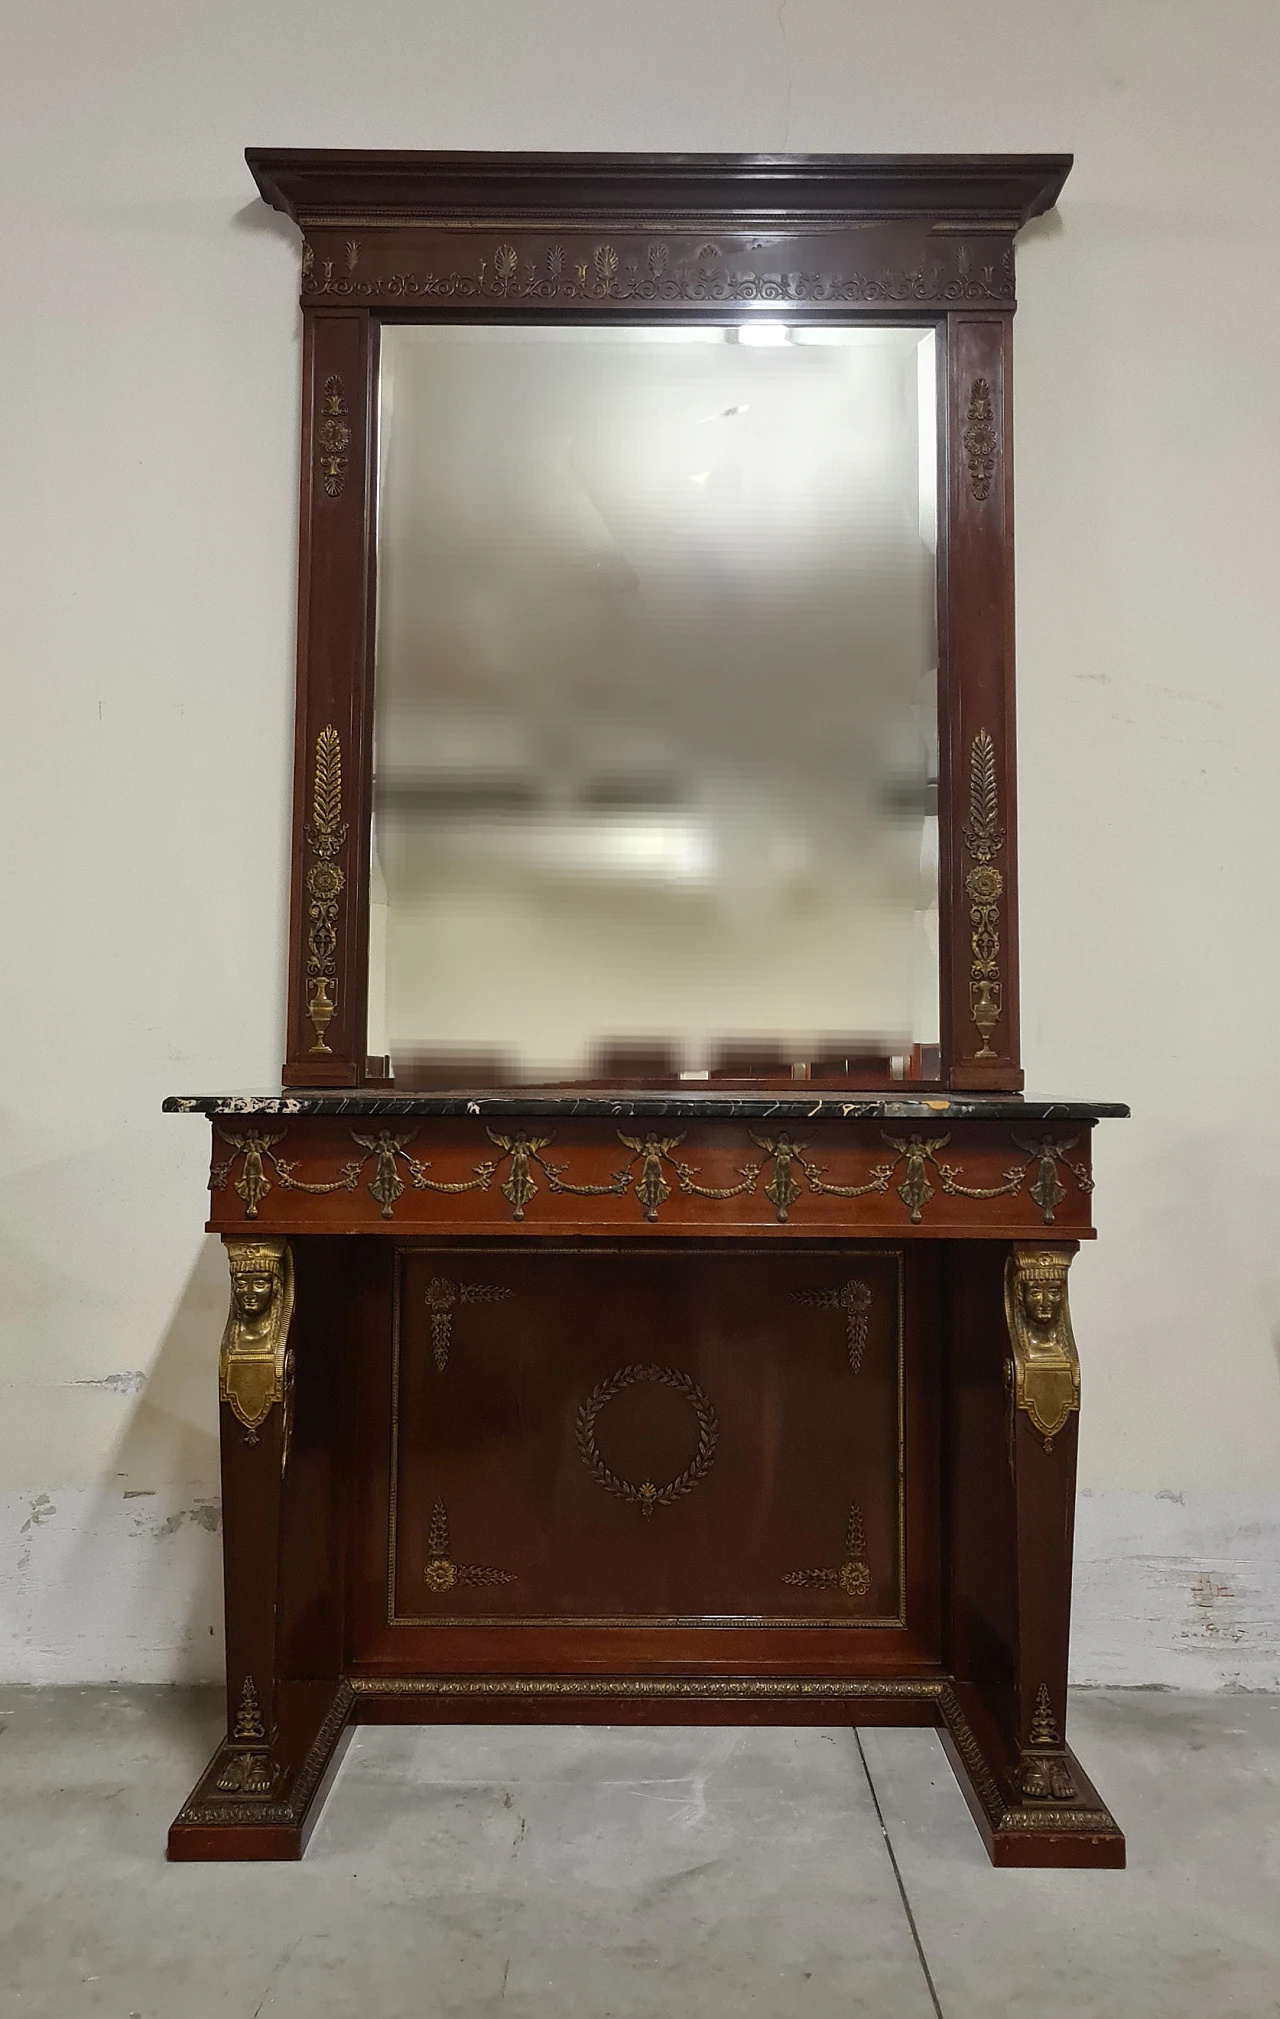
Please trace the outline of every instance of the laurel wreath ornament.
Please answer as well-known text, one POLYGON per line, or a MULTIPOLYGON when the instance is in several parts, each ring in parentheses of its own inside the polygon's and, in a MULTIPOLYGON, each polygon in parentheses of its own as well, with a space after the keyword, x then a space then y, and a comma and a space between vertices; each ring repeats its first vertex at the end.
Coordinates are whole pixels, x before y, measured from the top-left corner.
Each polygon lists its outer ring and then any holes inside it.
POLYGON ((670 1367, 638 1363, 625 1366, 595 1388, 577 1412, 576 1427, 577 1448, 588 1471, 603 1489, 631 1504, 638 1504, 643 1517, 650 1518, 657 1507, 668 1506, 691 1491, 706 1477, 714 1460, 719 1426, 713 1406, 705 1391, 689 1375, 670 1367), (670 1388, 688 1403, 697 1421, 698 1441, 692 1461, 675 1479, 658 1486, 650 1478, 636 1484, 619 1476, 607 1465, 596 1443, 595 1432, 598 1418, 608 1403, 627 1388, 646 1382, 670 1388))

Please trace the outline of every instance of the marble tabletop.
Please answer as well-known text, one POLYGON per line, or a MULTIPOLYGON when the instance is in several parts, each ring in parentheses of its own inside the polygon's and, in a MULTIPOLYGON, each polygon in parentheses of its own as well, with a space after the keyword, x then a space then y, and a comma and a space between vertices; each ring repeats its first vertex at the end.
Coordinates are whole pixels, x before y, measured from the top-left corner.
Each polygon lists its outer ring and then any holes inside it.
POLYGON ((1129 1107, 1119 1103, 1048 1099, 1004 1093, 861 1092, 849 1090, 722 1091, 693 1084, 676 1089, 640 1090, 540 1088, 468 1089, 410 1093, 368 1089, 294 1090, 172 1096, 163 1101, 164 1111, 221 1117, 243 1115, 328 1118, 504 1116, 698 1120, 810 1121, 816 1119, 864 1119, 900 1122, 1084 1123, 1129 1116, 1129 1107))

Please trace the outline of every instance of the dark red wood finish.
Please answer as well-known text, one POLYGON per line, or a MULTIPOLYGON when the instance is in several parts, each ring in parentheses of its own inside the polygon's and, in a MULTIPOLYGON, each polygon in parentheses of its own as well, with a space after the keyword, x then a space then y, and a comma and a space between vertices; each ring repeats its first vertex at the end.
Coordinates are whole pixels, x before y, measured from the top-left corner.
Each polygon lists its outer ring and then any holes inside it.
POLYGON ((1009 342, 1014 304, 1013 236, 1022 222, 1053 204, 1070 163, 1067 157, 864 158, 390 155, 250 150, 248 159, 265 198, 295 218, 303 232, 302 300, 305 348, 294 868, 286 1085, 380 1084, 385 1067, 367 1059, 366 955, 374 579, 372 470, 377 427, 376 359, 381 318, 721 321, 784 311, 789 322, 925 322, 939 330, 943 385, 940 594, 943 864, 941 1085, 1020 1088, 1017 1009, 1009 342), (309 884, 318 734, 329 725, 340 739, 342 847, 332 859, 345 880, 330 924, 338 942, 329 968, 315 960, 316 896, 309 884), (975 1024, 972 808, 974 738, 990 736, 997 845, 981 861, 1001 882, 984 918, 989 940, 983 1001, 999 1000, 993 1026, 975 1024), (322 969, 331 1019, 319 1031, 307 1011, 322 969))
POLYGON ((354 1544, 361 1570, 352 1605, 351 1673, 559 1673, 575 1669, 662 1674, 704 1668, 720 1674, 939 1671, 936 1250, 821 1244, 537 1244, 514 1251, 507 1242, 383 1246, 392 1286, 393 1325, 361 1389, 365 1410, 354 1544), (437 1590, 428 1581, 435 1505, 446 1507, 453 1555, 484 1574, 437 1590), (441 1350, 427 1298, 438 1283, 473 1286, 478 1300, 452 1309, 441 1350), (867 1293, 866 1313, 852 1355, 845 1312, 820 1301, 851 1281, 867 1293), (849 1559, 848 1530, 854 1504, 860 1537, 850 1590, 829 1578, 849 1559), (595 1470, 581 1448, 580 1411, 602 1394, 590 1437, 595 1470), (624 1493, 683 1481, 669 1503, 624 1493))
POLYGON ((816 1121, 807 1126, 758 1124, 449 1119, 337 1121, 270 1117, 243 1124, 229 1118, 214 1124, 209 1229, 223 1233, 307 1231, 326 1234, 503 1233, 518 1241, 541 1235, 658 1239, 667 1235, 796 1237, 882 1234, 911 1242, 958 1236, 987 1240, 1034 1240, 1052 1226, 1071 1239, 1092 1239, 1089 1127, 940 1122, 936 1125, 816 1121), (1063 1196, 1046 1207, 1035 1199, 1045 1146, 1054 1153, 1063 1196), (246 1181, 246 1159, 257 1156, 262 1174, 252 1186, 246 1181))
MULTIPOLYGON (((1124 1862, 1124 1839, 1064 1743, 1076 1415, 1047 1443, 1014 1400, 1005 1268, 1014 1252, 1060 1258, 1091 1238, 1090 1110, 951 1114, 945 1099, 836 1112, 816 1093, 812 1113, 700 1106, 678 1121, 640 1099, 577 1114, 573 1098, 488 1096, 361 1116, 302 1101, 278 1116, 225 1102, 214 1118, 210 1227, 228 1239, 287 1238, 295 1272, 294 1387, 253 1439, 222 1409, 229 1731, 169 1836, 172 1858, 299 1857, 353 1722, 416 1720, 922 1724, 938 1728, 994 1863, 1109 1866, 1124 1862), (219 1789, 245 1717, 261 1719, 273 1786, 245 1800, 219 1789)), ((941 344, 942 1082, 979 1090, 1019 1090, 1010 453, 1013 233, 1057 198, 1066 157, 901 159, 296 154, 253 150, 249 159, 263 194, 302 226, 305 357, 294 866, 287 1085, 355 1088, 367 1083, 365 1008, 374 580, 373 485, 376 359, 381 318, 739 319, 927 321, 941 344)))

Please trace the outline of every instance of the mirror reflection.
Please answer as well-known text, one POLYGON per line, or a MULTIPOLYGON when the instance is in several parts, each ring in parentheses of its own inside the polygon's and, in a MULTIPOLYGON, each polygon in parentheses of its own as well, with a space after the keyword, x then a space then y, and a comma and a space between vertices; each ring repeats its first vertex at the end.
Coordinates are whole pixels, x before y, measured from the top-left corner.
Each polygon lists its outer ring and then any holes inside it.
POLYGON ((621 328, 394 325, 382 329, 373 856, 370 949, 370 1051, 389 1054, 401 1084, 754 1073, 925 1076, 937 1038, 936 395, 934 333, 920 328, 803 329, 757 322, 741 327, 621 328))

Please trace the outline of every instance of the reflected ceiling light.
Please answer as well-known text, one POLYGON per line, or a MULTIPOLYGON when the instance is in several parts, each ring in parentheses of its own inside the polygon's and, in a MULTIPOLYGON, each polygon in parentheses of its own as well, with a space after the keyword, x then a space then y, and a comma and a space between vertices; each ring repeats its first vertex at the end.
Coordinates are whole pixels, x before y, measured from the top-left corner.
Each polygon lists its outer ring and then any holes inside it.
POLYGON ((790 332, 785 325, 773 322, 753 321, 738 326, 738 340, 739 344, 763 347, 774 347, 786 345, 790 340, 790 332))
POLYGON ((750 410, 751 402, 743 402, 701 417, 692 425, 699 426, 721 419, 738 417, 750 410))

